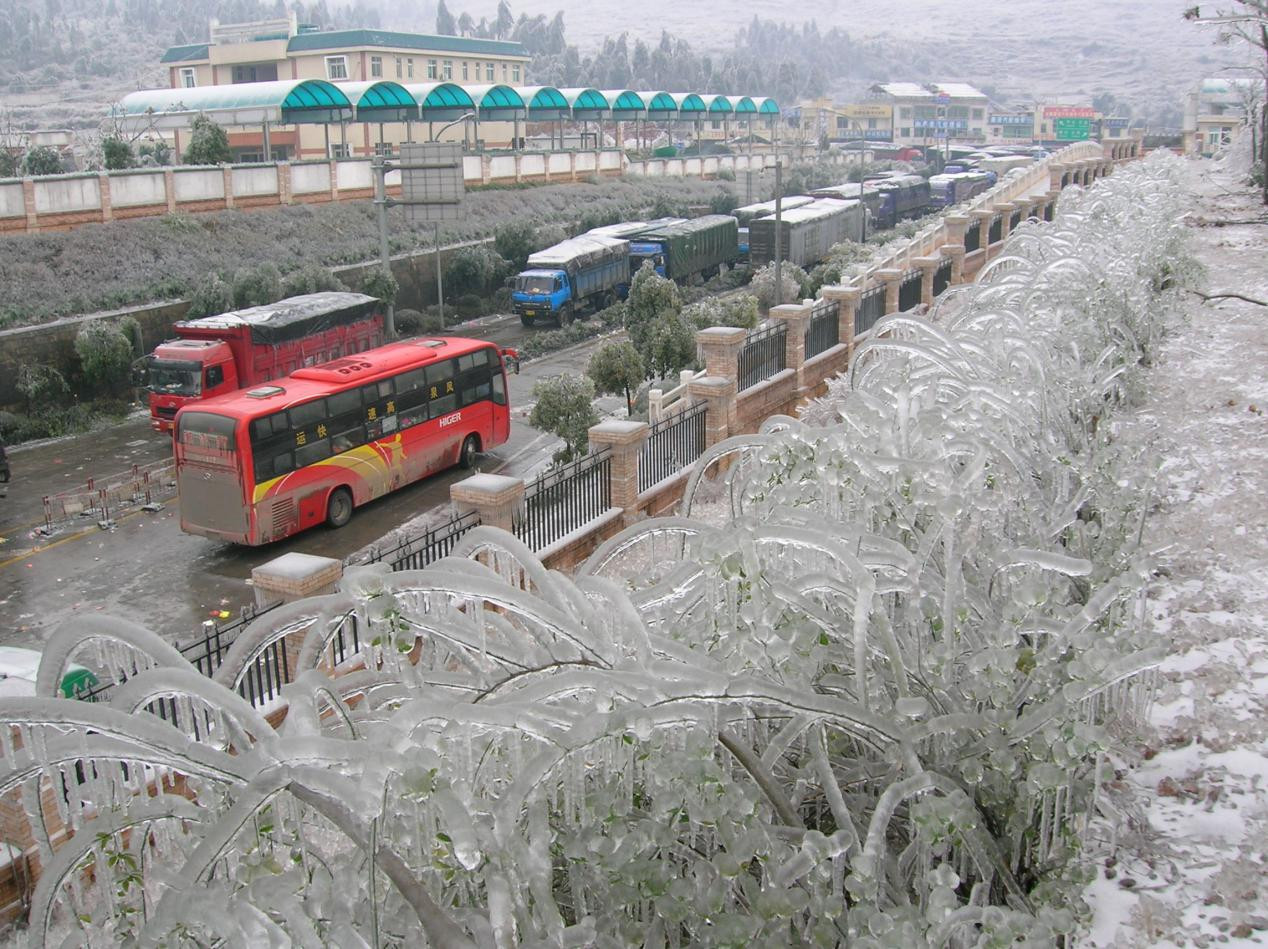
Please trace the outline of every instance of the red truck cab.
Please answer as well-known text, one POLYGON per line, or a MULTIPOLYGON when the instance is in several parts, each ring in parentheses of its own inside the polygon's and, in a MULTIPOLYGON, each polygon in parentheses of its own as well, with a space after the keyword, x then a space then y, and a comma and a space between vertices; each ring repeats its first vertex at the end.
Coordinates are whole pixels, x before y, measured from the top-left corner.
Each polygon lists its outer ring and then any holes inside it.
POLYGON ((147 362, 147 381, 152 428, 162 432, 171 432, 176 413, 181 406, 192 400, 207 398, 235 390, 240 387, 232 352, 227 342, 214 340, 174 339, 159 345, 147 362))

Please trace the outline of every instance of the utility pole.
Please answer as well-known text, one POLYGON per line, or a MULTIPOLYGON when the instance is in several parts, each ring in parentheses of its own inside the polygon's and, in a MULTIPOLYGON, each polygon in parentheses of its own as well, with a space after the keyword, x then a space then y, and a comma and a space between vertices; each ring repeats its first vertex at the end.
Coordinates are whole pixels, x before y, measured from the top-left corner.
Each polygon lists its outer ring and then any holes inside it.
POLYGON ((775 276, 775 288, 774 301, 777 306, 782 304, 782 248, 781 244, 782 220, 782 160, 777 158, 775 166, 775 235, 774 240, 775 276))
MULTIPOLYGON (((374 182, 374 203, 376 212, 381 264, 387 274, 391 275, 391 262, 387 226, 386 162, 381 154, 372 156, 371 165, 374 182)), ((396 339, 394 316, 394 303, 388 302, 385 320, 385 338, 389 341, 396 339)))

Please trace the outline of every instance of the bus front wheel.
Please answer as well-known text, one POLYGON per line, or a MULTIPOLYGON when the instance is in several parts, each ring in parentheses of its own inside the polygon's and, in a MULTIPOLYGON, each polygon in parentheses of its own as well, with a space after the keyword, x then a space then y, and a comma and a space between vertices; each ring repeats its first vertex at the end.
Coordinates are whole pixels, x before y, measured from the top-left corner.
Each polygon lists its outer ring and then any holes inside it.
POLYGON ((459 458, 459 463, 462 468, 466 469, 470 469, 474 467, 479 449, 479 441, 476 435, 473 434, 468 436, 463 442, 459 458))
POLYGON ((344 526, 350 521, 353 511, 353 501, 350 491, 345 487, 340 487, 331 492, 328 500, 327 515, 327 524, 332 528, 338 529, 344 526))

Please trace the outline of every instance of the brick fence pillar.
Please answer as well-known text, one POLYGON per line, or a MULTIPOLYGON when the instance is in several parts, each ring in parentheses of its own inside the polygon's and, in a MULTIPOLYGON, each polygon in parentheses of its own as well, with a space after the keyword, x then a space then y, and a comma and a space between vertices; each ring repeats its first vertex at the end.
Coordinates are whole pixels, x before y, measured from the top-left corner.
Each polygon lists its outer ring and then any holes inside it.
POLYGON ((226 209, 232 209, 235 205, 235 201, 232 171, 232 167, 228 165, 222 165, 224 202, 226 209))
POLYGON ((708 376, 693 380, 687 389, 694 402, 704 402, 706 406, 705 441, 706 449, 729 437, 735 423, 736 383, 734 379, 708 376))
POLYGON ((176 201, 175 174, 172 168, 168 167, 163 170, 164 178, 164 185, 167 208, 168 213, 174 213, 176 209, 176 201))
POLYGON ((25 177, 22 181, 22 190, 27 231, 34 231, 38 230, 38 213, 35 196, 35 184, 33 179, 25 177))
POLYGON ((967 214, 953 213, 945 216, 943 222, 946 228, 947 244, 958 244, 963 246, 968 226, 971 222, 971 218, 967 214))
POLYGON ((862 295, 862 287, 830 286, 823 286, 819 292, 823 298, 838 305, 838 327, 839 343, 847 346, 847 360, 852 358, 854 345, 854 333, 857 311, 862 295))
POLYGON ((745 344, 748 331, 742 328, 724 327, 713 327, 697 331, 696 336, 697 348, 702 355, 707 376, 729 379, 734 384, 738 377, 738 357, 745 344))
POLYGON ((334 202, 338 201, 338 183, 337 160, 332 158, 328 160, 329 188, 329 197, 330 201, 334 202))
POLYGON ((277 173, 278 199, 280 205, 290 205, 294 203, 294 199, 292 187, 291 164, 288 160, 276 163, 277 173))
POLYGON ((1059 191, 1062 187, 1062 181, 1065 173, 1068 169, 1064 163, 1056 162, 1049 163, 1050 183, 1050 190, 1055 190, 1059 191))
POLYGON ((113 209, 112 204, 111 181, 110 176, 103 172, 98 174, 99 197, 103 222, 108 222, 113 220, 113 209))
POLYGON ((769 315, 771 319, 782 321, 786 326, 785 341, 785 367, 794 371, 796 378, 796 396, 799 402, 805 395, 804 373, 805 353, 805 334, 811 318, 813 301, 800 304, 784 304, 771 308, 769 315))
POLYGON ((874 276, 885 284, 885 314, 887 315, 898 311, 900 286, 903 276, 903 270, 895 268, 883 268, 875 271, 874 276))
POLYGON ((993 205, 993 209, 1001 215, 1001 220, 1000 243, 1006 241, 1011 232, 1011 221, 1013 212, 1017 210, 1017 204, 1010 202, 998 202, 993 205))
POLYGON ((596 452, 607 447, 611 452, 609 481, 611 505, 624 510, 624 519, 627 524, 636 516, 639 478, 639 459, 650 430, 649 425, 642 421, 608 420, 591 427, 588 431, 590 452, 596 452))
MULTIPOLYGON (((252 569, 252 583, 257 607, 265 607, 279 602, 287 603, 313 596, 335 593, 343 574, 343 562, 337 559, 291 551, 252 569)), ((283 645, 289 665, 292 670, 298 669, 298 661, 308 628, 286 634, 283 645)))
POLYGON ((525 486, 522 479, 490 474, 478 474, 450 486, 451 501, 461 515, 475 510, 479 513, 482 524, 512 532, 515 514, 523 507, 525 486))
POLYGON ((956 286, 961 285, 965 282, 964 273, 964 261, 966 250, 964 244, 946 244, 941 249, 941 253, 950 258, 952 264, 949 285, 956 286))
POLYGON ((913 263, 921 272, 921 303, 927 306, 932 305, 934 295, 933 290, 935 273, 942 262, 942 256, 923 256, 914 258, 913 263))

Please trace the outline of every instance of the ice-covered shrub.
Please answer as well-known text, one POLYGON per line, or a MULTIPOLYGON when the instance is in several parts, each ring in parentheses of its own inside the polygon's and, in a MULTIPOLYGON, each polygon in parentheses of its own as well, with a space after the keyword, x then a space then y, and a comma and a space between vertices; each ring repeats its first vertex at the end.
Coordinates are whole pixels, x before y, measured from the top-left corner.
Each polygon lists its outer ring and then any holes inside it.
POLYGON ((84 383, 89 393, 101 395, 111 398, 131 398, 131 365, 134 358, 132 339, 115 325, 102 320, 95 320, 85 324, 75 337, 74 345, 84 383))
POLYGON ((479 526, 426 571, 348 570, 340 594, 280 607, 245 630, 213 683, 200 678, 172 648, 126 623, 89 615, 53 637, 38 678, 41 698, 0 700, 7 729, 0 794, 18 789, 37 828, 43 876, 31 902, 32 939, 115 944, 138 932, 146 944, 368 943, 449 946, 1052 946, 1076 930, 1079 843, 1107 817, 1096 805, 1108 754, 1145 709, 1159 652, 1138 597, 1148 554, 1136 548, 1150 466, 1115 443, 1113 417, 1131 398, 1176 294, 1158 276, 1188 274, 1170 158, 1160 156, 1064 200, 1052 225, 1025 224, 973 287, 951 296, 927 317, 888 316, 859 348, 850 372, 804 414, 712 446, 692 473, 680 517, 642 520, 605 541, 573 578, 547 569, 511 534, 479 526), (237 693, 269 647, 302 636, 278 731, 237 693), (51 698, 69 661, 131 676, 105 704, 51 698), (56 852, 43 835, 42 800, 76 831, 56 852), (348 676, 328 677, 334 643, 359 652, 348 676), (141 710, 160 699, 173 710, 171 725, 141 710))
POLYGON ((281 299, 283 295, 281 274, 277 266, 271 263, 266 263, 250 268, 242 268, 233 275, 233 300, 235 308, 244 308, 268 304, 281 299))
MULTIPOLYGON (((809 290, 809 277, 803 269, 788 261, 783 261, 781 268, 781 280, 782 292, 779 299, 784 304, 800 302, 809 290)), ((755 271, 749 283, 750 292, 756 297, 762 310, 767 310, 776 304, 775 279, 775 263, 771 262, 755 271)))

